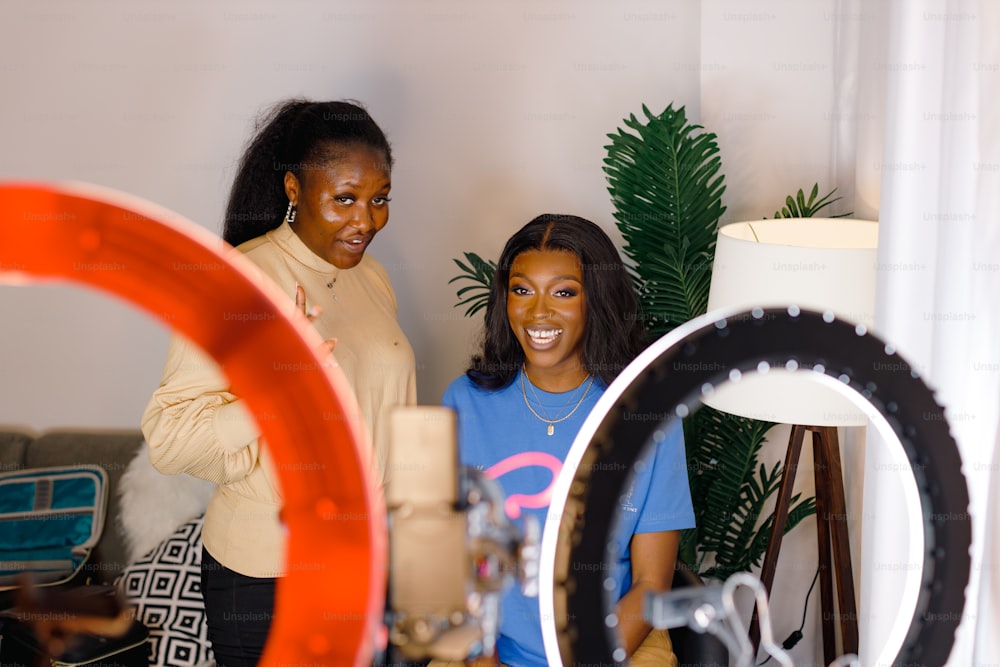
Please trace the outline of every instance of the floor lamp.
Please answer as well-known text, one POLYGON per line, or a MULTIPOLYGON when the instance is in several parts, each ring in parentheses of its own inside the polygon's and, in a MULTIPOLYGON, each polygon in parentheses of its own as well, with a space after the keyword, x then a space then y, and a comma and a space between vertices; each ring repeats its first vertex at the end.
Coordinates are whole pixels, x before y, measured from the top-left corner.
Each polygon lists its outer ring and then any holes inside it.
MULTIPOLYGON (((805 434, 812 434, 816 494, 824 664, 834 661, 837 656, 858 651, 857 609, 847 523, 844 486, 837 427, 867 425, 867 416, 851 400, 829 387, 796 374, 778 371, 743 377, 739 382, 723 384, 705 403, 721 411, 755 419, 792 425, 770 538, 759 577, 770 594, 805 434), (843 647, 837 651, 838 633, 843 647)), ((755 307, 792 306, 824 313, 861 325, 871 326, 874 311, 877 228, 876 222, 841 218, 804 218, 732 223, 719 230, 708 309, 733 308, 747 311, 755 307)), ((755 613, 749 628, 755 651, 760 637, 755 613)))

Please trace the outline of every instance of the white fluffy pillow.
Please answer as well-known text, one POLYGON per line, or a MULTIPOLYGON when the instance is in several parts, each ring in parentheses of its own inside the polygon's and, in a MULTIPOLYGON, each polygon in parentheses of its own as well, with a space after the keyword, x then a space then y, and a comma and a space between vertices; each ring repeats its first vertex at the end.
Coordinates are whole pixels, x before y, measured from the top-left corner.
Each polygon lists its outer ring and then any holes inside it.
POLYGON ((118 488, 119 523, 123 533, 128 562, 132 563, 149 552, 174 533, 179 526, 204 513, 215 487, 213 483, 184 474, 166 475, 156 470, 150 462, 147 446, 144 442, 121 477, 118 488))

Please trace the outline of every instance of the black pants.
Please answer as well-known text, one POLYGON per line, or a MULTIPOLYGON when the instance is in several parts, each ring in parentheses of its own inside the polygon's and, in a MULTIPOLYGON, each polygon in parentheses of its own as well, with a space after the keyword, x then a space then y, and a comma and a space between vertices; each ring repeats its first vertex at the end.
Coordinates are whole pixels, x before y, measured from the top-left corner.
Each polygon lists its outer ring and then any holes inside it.
POLYGON ((228 569, 211 556, 203 547, 202 553, 201 576, 202 591, 205 603, 208 634, 218 667, 256 667, 266 643, 274 609, 275 579, 248 577, 228 569))

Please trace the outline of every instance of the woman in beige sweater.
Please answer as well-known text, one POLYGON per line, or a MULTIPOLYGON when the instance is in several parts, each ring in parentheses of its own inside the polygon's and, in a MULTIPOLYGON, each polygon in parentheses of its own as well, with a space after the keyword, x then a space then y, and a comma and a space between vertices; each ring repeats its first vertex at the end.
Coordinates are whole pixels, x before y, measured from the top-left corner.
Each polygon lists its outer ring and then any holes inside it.
MULTIPOLYGON (((223 237, 267 275, 311 320, 324 340, 335 341, 336 362, 353 388, 362 417, 374 443, 373 457, 379 470, 384 470, 386 430, 382 424, 391 406, 416 403, 414 352, 397 322, 395 296, 385 269, 365 251, 388 220, 392 154, 384 133, 364 109, 355 103, 291 100, 277 106, 265 117, 243 156, 229 198, 223 237)), ((161 382, 147 406, 142 423, 153 463, 164 474, 186 473, 218 484, 206 513, 203 531, 202 585, 213 652, 220 667, 256 665, 265 644, 273 610, 275 580, 284 574, 284 535, 277 515, 283 498, 268 450, 261 446, 256 423, 230 388, 221 368, 184 338, 172 337, 161 382)))

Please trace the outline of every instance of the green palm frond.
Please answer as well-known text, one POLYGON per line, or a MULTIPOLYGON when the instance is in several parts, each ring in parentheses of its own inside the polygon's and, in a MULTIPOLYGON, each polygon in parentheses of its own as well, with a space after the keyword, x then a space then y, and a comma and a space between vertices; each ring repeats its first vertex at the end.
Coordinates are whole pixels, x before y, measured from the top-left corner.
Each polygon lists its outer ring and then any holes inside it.
POLYGON ((623 252, 632 263, 630 267, 652 334, 662 334, 704 312, 706 308, 718 223, 725 209, 720 200, 725 189, 716 135, 687 122, 684 106, 675 110, 671 104, 660 115, 654 115, 643 105, 644 122, 632 115, 623 121, 625 128, 611 134, 604 165, 617 225, 626 243, 623 252))
MULTIPOLYGON (((803 189, 799 189, 795 196, 790 195, 786 197, 785 204, 780 210, 775 212, 774 218, 798 218, 815 217, 819 211, 841 199, 841 197, 831 198, 836 191, 836 187, 817 201, 819 189, 818 182, 813 187, 807 201, 803 189)), ((851 216, 852 212, 829 216, 834 218, 851 216)))
MULTIPOLYGON (((760 566, 768 545, 770 533, 772 529, 774 518, 773 511, 762 524, 754 538, 747 548, 745 561, 747 570, 760 566)), ((789 510, 786 520, 785 530, 786 534, 793 529, 804 519, 816 513, 815 497, 811 496, 800 501, 801 494, 795 494, 791 497, 789 510)))
POLYGON ((769 472, 762 463, 756 476, 751 475, 743 485, 729 521, 721 526, 722 534, 717 536, 706 536, 706 548, 715 552, 714 565, 706 570, 705 576, 725 579, 734 572, 750 570, 747 546, 755 541, 761 534, 757 527, 760 511, 766 500, 779 488, 781 477, 779 470, 780 464, 776 463, 769 472))
POLYGON ((496 263, 491 260, 485 260, 475 253, 465 251, 464 256, 468 264, 463 263, 460 259, 452 258, 463 273, 449 279, 448 284, 461 280, 466 280, 472 283, 457 290, 456 294, 459 300, 455 307, 469 305, 464 315, 469 318, 486 307, 489 295, 490 286, 496 269, 496 263))
POLYGON ((683 555, 686 561, 695 566, 703 576, 710 577, 716 572, 736 568, 741 556, 754 536, 754 527, 764 502, 780 481, 774 481, 775 475, 767 475, 762 466, 758 472, 757 456, 765 441, 765 434, 774 424, 739 417, 704 406, 686 420, 687 453, 693 497, 704 499, 696 513, 697 537, 686 536, 688 541, 696 539, 695 554, 689 548, 683 555), (703 569, 710 554, 715 563, 714 568, 703 569))
MULTIPOLYGON (((631 115, 611 138, 604 167, 618 228, 625 241, 624 254, 631 262, 630 269, 652 334, 661 335, 706 311, 719 221, 726 208, 721 204, 725 187, 716 135, 687 122, 684 107, 675 110, 672 105, 656 116, 643 106, 644 121, 631 115)), ((751 570, 767 548, 768 534, 759 521, 768 500, 779 488, 782 474, 780 462, 768 470, 757 461, 771 423, 747 419, 703 407, 684 421, 691 494, 702 501, 695 503, 696 528, 682 532, 679 556, 705 577, 724 579, 734 572, 751 570)), ((803 191, 788 199, 790 212, 812 214, 834 202, 829 195, 818 200, 818 184, 807 201, 803 191)), ((816 508, 812 498, 794 505, 795 523, 789 515, 787 531, 816 508)))

